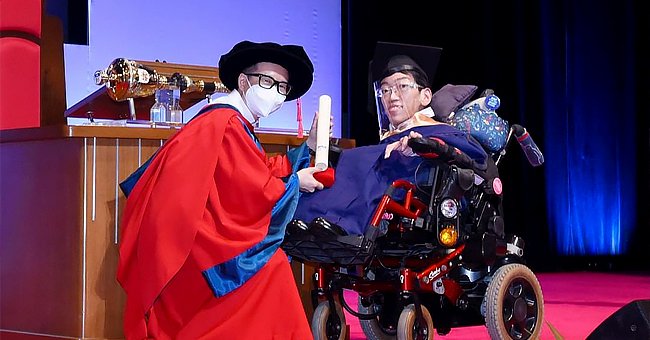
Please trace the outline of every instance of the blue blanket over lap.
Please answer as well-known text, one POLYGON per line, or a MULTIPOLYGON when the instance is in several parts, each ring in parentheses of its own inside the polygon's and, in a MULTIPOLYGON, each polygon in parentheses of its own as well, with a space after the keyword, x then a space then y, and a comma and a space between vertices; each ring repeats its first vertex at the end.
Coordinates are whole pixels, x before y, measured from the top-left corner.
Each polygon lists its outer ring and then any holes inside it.
MULTIPOLYGON (((308 223, 317 217, 323 217, 329 221, 342 227, 350 234, 363 234, 368 226, 373 213, 386 189, 395 179, 405 179, 415 183, 416 168, 423 160, 419 157, 406 157, 394 151, 388 159, 384 159, 385 146, 408 134, 409 130, 400 134, 389 137, 377 145, 367 146, 344 150, 340 156, 336 169, 335 181, 332 187, 312 193, 302 193, 294 218, 300 219, 308 223)), ((410 130, 418 132, 425 136, 437 137, 465 152, 469 156, 481 164, 485 164, 487 155, 478 142, 463 132, 449 125, 439 125, 416 127, 410 130)))

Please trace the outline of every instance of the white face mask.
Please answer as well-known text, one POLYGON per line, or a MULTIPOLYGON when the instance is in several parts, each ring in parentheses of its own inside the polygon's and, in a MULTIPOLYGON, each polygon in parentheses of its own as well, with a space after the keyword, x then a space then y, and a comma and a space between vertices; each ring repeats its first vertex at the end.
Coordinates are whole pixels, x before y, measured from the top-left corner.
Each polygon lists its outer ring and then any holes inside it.
POLYGON ((250 86, 250 82, 248 82, 250 87, 245 94, 245 100, 248 107, 253 114, 258 117, 268 117, 273 112, 277 111, 281 107, 287 97, 280 94, 275 87, 268 89, 263 88, 258 84, 250 86))

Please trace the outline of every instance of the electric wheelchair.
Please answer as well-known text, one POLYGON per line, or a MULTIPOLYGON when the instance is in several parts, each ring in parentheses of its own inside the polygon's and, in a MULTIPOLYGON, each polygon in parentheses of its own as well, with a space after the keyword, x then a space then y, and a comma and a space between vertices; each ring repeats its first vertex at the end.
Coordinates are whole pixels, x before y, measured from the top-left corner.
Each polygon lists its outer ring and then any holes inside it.
POLYGON ((502 208, 502 190, 498 167, 508 145, 517 139, 534 167, 543 163, 543 157, 524 128, 519 125, 508 126, 503 145, 489 151, 488 167, 478 169, 471 159, 461 151, 439 139, 426 137, 411 139, 408 145, 423 159, 418 182, 395 180, 382 197, 364 234, 350 236, 340 227, 320 217, 308 222, 294 220, 288 225, 282 247, 294 260, 315 264, 314 285, 312 301, 315 310, 311 322, 314 339, 345 339, 347 330, 344 309, 358 319, 367 339, 433 339, 434 331, 443 336, 456 327, 485 325, 491 339, 537 339, 541 331, 544 311, 542 290, 536 276, 524 263, 524 239, 506 231, 502 208), (349 306, 342 295, 345 289, 358 293, 358 307, 349 306))

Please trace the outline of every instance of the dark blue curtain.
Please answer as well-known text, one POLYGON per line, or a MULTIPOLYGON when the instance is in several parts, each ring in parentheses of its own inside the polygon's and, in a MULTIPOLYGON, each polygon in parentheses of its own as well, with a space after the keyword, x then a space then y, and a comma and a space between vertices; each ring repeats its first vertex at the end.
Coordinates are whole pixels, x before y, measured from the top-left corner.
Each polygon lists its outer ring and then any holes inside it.
POLYGON ((631 6, 614 6, 608 1, 569 1, 558 3, 550 2, 542 4, 544 122, 548 219, 554 244, 560 255, 621 255, 627 252, 636 223, 636 146, 635 37, 635 24, 631 6))

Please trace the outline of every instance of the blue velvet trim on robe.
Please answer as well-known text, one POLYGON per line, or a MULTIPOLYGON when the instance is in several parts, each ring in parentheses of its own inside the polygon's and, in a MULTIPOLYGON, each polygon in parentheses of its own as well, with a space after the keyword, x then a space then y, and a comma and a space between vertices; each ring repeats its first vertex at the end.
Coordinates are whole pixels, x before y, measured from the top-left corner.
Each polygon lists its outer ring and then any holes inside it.
MULTIPOLYGON (((297 171, 310 165, 310 158, 307 146, 305 142, 302 145, 287 152, 287 156, 292 165, 292 173, 285 181, 285 192, 273 208, 267 236, 259 243, 236 257, 224 263, 215 266, 203 272, 203 274, 216 297, 221 297, 241 286, 264 266, 278 249, 284 238, 286 226, 293 217, 300 195, 297 171)), ((261 149, 256 137, 247 129, 248 132, 261 149)))

